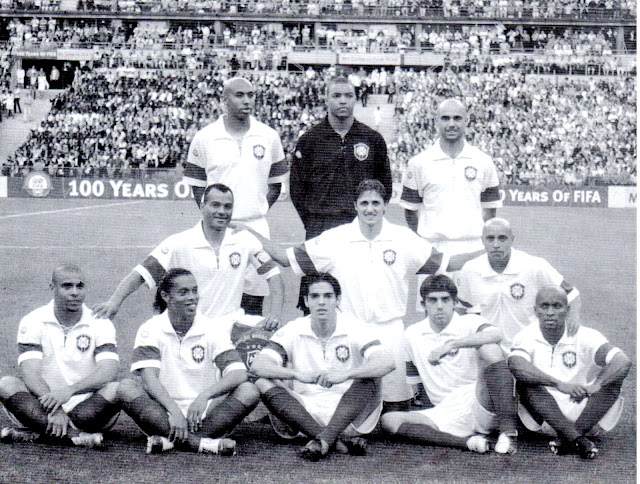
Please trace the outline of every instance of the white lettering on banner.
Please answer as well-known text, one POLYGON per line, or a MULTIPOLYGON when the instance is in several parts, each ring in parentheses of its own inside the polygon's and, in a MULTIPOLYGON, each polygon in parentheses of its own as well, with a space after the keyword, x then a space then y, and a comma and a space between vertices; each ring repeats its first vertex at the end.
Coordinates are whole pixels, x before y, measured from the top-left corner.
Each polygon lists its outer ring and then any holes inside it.
POLYGON ((69 185, 70 189, 69 196, 74 197, 83 197, 87 198, 92 196, 98 198, 103 197, 105 190, 105 184, 100 180, 96 180, 92 182, 89 180, 81 180, 78 184, 78 180, 70 180, 69 185))
POLYGON ((544 191, 524 191, 517 189, 509 189, 509 193, 511 198, 511 201, 516 202, 544 203, 549 202, 549 196, 548 192, 544 191))
POLYGON ((182 181, 179 182, 174 185, 174 192, 177 198, 188 198, 191 194, 191 190, 190 185, 182 181))
POLYGON ((557 203, 563 202, 567 202, 569 200, 570 194, 569 192, 566 192, 562 190, 554 190, 553 195, 553 201, 557 203))
POLYGON ((115 181, 110 179, 110 184, 113 190, 113 198, 167 198, 169 194, 168 185, 165 183, 158 183, 157 185, 153 183, 135 183, 125 182, 121 180, 115 181))
POLYGON ((574 190, 574 203, 589 203, 598 204, 602 203, 599 192, 592 190, 574 190))

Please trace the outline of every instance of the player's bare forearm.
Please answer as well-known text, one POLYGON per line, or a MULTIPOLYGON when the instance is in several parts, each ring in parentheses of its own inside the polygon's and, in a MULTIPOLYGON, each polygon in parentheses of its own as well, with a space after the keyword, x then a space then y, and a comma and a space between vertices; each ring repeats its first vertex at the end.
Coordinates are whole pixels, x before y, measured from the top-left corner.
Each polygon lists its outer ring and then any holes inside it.
POLYGON ((382 349, 373 353, 365 360, 363 364, 356 368, 352 369, 349 375, 350 379, 375 378, 382 377, 393 371, 396 367, 393 356, 390 351, 386 349, 382 349))
POLYGON ((231 392, 241 384, 247 381, 247 371, 243 370, 234 370, 227 373, 218 381, 209 387, 205 388, 198 396, 208 400, 223 395, 225 395, 231 392))
POLYGON ((200 208, 201 208, 202 197, 203 197, 205 191, 205 187, 192 186, 192 191, 193 197, 199 209, 200 208))
POLYGON ((405 219, 407 224, 410 229, 417 233, 418 227, 418 222, 419 218, 418 211, 416 211, 405 209, 405 219))
POLYGON ((281 190, 282 184, 280 183, 268 184, 268 191, 266 196, 269 208, 278 200, 281 190))
POLYGON ((171 414, 182 412, 176 402, 171 397, 166 389, 159 380, 159 368, 144 368, 139 370, 142 378, 143 387, 147 393, 171 414))
POLYGON ((457 254, 450 257, 449 262, 446 269, 447 272, 452 272, 459 271, 464 265, 468 261, 480 256, 486 252, 483 250, 478 250, 478 251, 467 253, 461 254, 457 254))
POLYGON ((95 306, 92 314, 96 317, 111 319, 119 310, 123 302, 143 284, 144 280, 140 274, 133 269, 120 283, 110 298, 106 303, 101 303, 95 306))
POLYGON ((287 380, 296 379, 296 372, 294 369, 281 366, 269 356, 261 354, 259 354, 254 360, 250 368, 251 372, 260 377, 270 379, 278 379, 287 380))
POLYGON ((268 279, 269 293, 267 313, 264 315, 272 320, 276 320, 279 322, 281 318, 284 299, 284 284, 282 275, 278 274, 268 279))
POLYGON ((70 386, 70 388, 73 394, 80 394, 88 392, 93 392, 98 390, 108 383, 116 381, 119 367, 119 362, 116 360, 108 359, 97 362, 95 371, 81 380, 70 386))
POLYGON ((577 290, 573 289, 569 294, 574 294, 573 298, 569 302, 570 310, 566 320, 567 332, 569 336, 574 336, 577 332, 581 324, 581 320, 580 316, 581 312, 581 298, 577 290))
POLYGON ((21 362, 19 367, 23 381, 28 390, 38 398, 42 396, 50 393, 50 389, 48 385, 42 377, 41 362, 43 360, 35 359, 30 359, 21 362))
POLYGON ((253 229, 247 226, 242 226, 242 229, 246 230, 253 234, 261 243, 263 248, 269 255, 272 259, 282 266, 287 267, 290 265, 286 252, 286 248, 282 247, 277 243, 265 237, 257 232, 253 229))
POLYGON ((632 366, 632 364, 628 357, 621 351, 613 356, 611 360, 603 369, 597 377, 595 383, 599 387, 605 386, 615 381, 626 378, 632 366))
POLYGON ((509 368, 516 379, 526 385, 538 385, 556 387, 562 383, 561 381, 557 379, 537 368, 523 357, 517 356, 508 356, 508 364, 509 368))
POLYGON ((486 327, 480 331, 462 338, 456 339, 449 342, 452 348, 452 349, 461 348, 477 348, 487 344, 497 344, 501 342, 503 338, 502 332, 496 327, 490 326, 492 327, 486 327))
POLYGON ((486 209, 482 209, 482 217, 485 222, 492 218, 495 218, 497 213, 497 209, 495 208, 484 208, 486 209))

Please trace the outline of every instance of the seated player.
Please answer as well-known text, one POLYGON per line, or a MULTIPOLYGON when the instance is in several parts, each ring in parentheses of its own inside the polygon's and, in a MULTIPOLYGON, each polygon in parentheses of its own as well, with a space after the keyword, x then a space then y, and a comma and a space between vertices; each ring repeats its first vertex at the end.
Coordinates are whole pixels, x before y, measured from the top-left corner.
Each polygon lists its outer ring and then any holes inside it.
POLYGON ((508 361, 511 370, 516 378, 518 394, 520 398, 519 413, 522 422, 528 429, 561 437, 549 443, 553 453, 562 454, 574 451, 584 459, 594 459, 599 450, 588 437, 597 435, 601 430, 609 431, 616 425, 622 412, 623 400, 620 396, 621 386, 631 367, 631 363, 622 350, 610 344, 601 333, 593 329, 580 326, 573 337, 567 334, 565 325, 569 311, 568 297, 563 287, 557 286, 545 286, 538 291, 535 301, 535 313, 540 323, 530 325, 516 335, 508 361))
POLYGON ((252 383, 247 382, 247 372, 228 336, 219 323, 198 313, 198 286, 192 273, 182 268, 174 268, 167 272, 158 286, 154 307, 160 313, 142 325, 137 333, 132 360, 131 371, 140 375, 142 383, 132 379, 123 380, 118 387, 118 396, 125 411, 148 436, 147 453, 159 453, 176 447, 195 452, 229 455, 235 454, 235 441, 221 437, 230 432, 259 402, 259 393, 252 383))
POLYGON ((501 332, 482 317, 475 315, 460 316, 453 311, 457 300, 457 289, 453 281, 445 275, 427 277, 420 287, 421 300, 428 318, 407 328, 405 334, 408 382, 412 384, 422 383, 430 400, 435 406, 427 409, 404 412, 390 412, 383 415, 381 421, 383 429, 395 435, 434 445, 450 446, 482 453, 489 451, 489 443, 485 435, 497 428, 501 432, 494 450, 502 455, 516 453, 517 421, 515 400, 513 396, 513 380, 499 344, 502 338, 501 332))
POLYGON ((274 262, 263 249, 259 241, 249 231, 235 231, 229 228, 234 208, 234 195, 226 185, 214 184, 205 189, 201 206, 202 219, 195 227, 168 237, 123 279, 109 300, 96 306, 94 310, 96 316, 112 318, 119 310, 125 299, 145 283, 153 290, 170 268, 181 267, 193 272, 200 289, 201 300, 199 312, 210 318, 234 313, 236 319, 249 326, 254 326, 263 318, 253 315, 244 315, 241 306, 246 269, 251 265, 267 280, 271 294, 265 320, 261 325, 268 329, 275 329, 278 325, 283 299, 283 287, 280 271, 274 262))
POLYGON ((0 399, 12 420, 24 429, 3 427, 0 438, 4 442, 36 440, 44 436, 54 438, 69 444, 92 447, 102 445, 103 437, 100 432, 114 422, 119 410, 116 400, 117 378, 119 360, 116 350, 116 331, 111 321, 93 319, 89 308, 83 304, 86 294, 86 285, 83 273, 77 266, 68 264, 57 267, 53 272, 50 287, 53 293, 53 301, 31 312, 21 320, 18 331, 19 365, 22 377, 5 376, 0 381, 0 399))
POLYGON ((310 310, 310 315, 290 322, 272 336, 271 343, 256 356, 251 369, 259 378, 256 383, 266 407, 281 421, 296 432, 301 432, 311 439, 302 451, 302 456, 311 460, 318 460, 327 456, 331 448, 342 435, 339 449, 355 455, 364 455, 366 449, 364 440, 356 436, 371 432, 377 424, 382 408, 380 389, 380 378, 394 369, 393 357, 357 319, 338 311, 341 291, 338 281, 328 273, 311 275, 304 302, 310 310), (292 380, 292 389, 287 388, 280 380, 292 380))

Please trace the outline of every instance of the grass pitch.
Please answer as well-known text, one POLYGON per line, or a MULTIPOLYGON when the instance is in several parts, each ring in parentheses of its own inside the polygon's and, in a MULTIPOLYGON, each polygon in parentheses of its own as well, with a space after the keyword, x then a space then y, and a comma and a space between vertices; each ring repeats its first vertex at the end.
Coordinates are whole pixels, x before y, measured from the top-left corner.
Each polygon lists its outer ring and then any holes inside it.
MULTIPOLYGON (((160 456, 144 455, 145 438, 128 417, 122 415, 113 430, 105 435, 110 445, 104 452, 36 444, 0 445, 0 482, 98 482, 102 483, 183 482, 284 482, 495 483, 579 482, 583 483, 636 482, 636 370, 634 366, 623 388, 625 409, 619 425, 599 442, 600 454, 596 461, 583 462, 576 456, 552 456, 543 441, 522 434, 517 455, 479 455, 446 448, 425 447, 393 441, 376 431, 371 437, 369 457, 333 456, 321 463, 307 463, 296 454, 303 442, 281 442, 265 424, 242 424, 233 435, 238 440, 238 457, 221 458, 176 452, 160 456)), ((48 283, 52 269, 61 262, 75 262, 83 268, 89 282, 88 305, 107 299, 120 280, 165 237, 196 224, 199 218, 194 202, 2 199, 0 207, 0 375, 15 374, 17 357, 16 336, 19 320, 30 311, 50 300, 48 283)), ((599 330, 636 362, 636 210, 538 207, 534 208, 508 207, 499 212, 512 222, 516 236, 515 246, 547 260, 582 292, 582 322, 599 330)), ((113 323, 117 326, 122 377, 127 374, 136 328, 152 315, 152 292, 143 288, 127 300, 113 323)), ((290 202, 278 202, 269 214, 273 239, 292 244, 303 240, 303 230, 290 202)), ((297 317, 297 278, 286 268, 286 317, 297 317)), ((389 220, 404 224, 401 210, 394 205, 388 209, 389 220)), ((410 300, 407 323, 421 319, 410 300)), ((0 425, 8 425, 8 419, 0 413, 0 425)))

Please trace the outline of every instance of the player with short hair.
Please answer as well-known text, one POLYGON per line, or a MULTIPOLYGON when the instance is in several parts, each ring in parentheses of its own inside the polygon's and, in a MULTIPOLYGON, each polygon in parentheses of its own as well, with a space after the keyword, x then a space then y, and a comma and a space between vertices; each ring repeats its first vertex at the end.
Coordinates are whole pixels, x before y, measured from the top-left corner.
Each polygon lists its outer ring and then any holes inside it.
POLYGON ((406 382, 403 354, 404 315, 406 310, 409 278, 417 273, 432 274, 445 270, 457 270, 468 260, 479 253, 461 254, 451 258, 435 249, 425 240, 406 227, 389 223, 384 217, 385 209, 385 187, 377 180, 364 180, 357 188, 354 206, 358 217, 350 223, 325 231, 321 235, 298 246, 285 249, 268 240, 261 239, 266 251, 279 263, 285 266, 291 266, 296 274, 309 275, 319 272, 329 272, 339 280, 344 289, 341 308, 346 313, 350 313, 370 326, 384 344, 391 349, 396 359, 396 369, 383 378, 382 393, 387 408, 406 407, 413 394, 406 382))
POLYGON ((310 275, 305 301, 310 310, 310 315, 294 320, 283 327, 272 336, 270 345, 263 349, 251 365, 251 371, 261 378, 255 381, 266 407, 279 419, 296 432, 301 432, 311 439, 302 451, 302 456, 315 461, 327 456, 330 449, 340 437, 344 437, 339 447, 354 455, 364 455, 366 450, 364 441, 356 436, 371 432, 376 425, 382 408, 378 379, 390 372, 394 366, 393 359, 372 333, 353 316, 340 312, 341 288, 337 280, 328 273, 310 275), (280 380, 292 380, 292 390, 285 386, 280 380))
MULTIPOLYGON (((280 194, 282 184, 288 177, 288 165, 278 132, 251 116, 255 106, 255 88, 249 80, 241 77, 233 77, 223 83, 223 103, 226 111, 218 120, 197 132, 192 140, 184 173, 184 181, 192 187, 196 203, 200 206, 205 187, 214 183, 222 183, 230 187, 236 198, 233 220, 249 226, 269 238, 269 227, 265 216, 280 194)), ((250 314, 261 315, 264 296, 268 295, 271 289, 256 274, 252 267, 248 269, 242 307, 250 314)))
POLYGON ((427 409, 404 412, 389 412, 382 416, 381 423, 385 430, 395 435, 434 445, 450 446, 482 453, 489 451, 489 442, 484 436, 496 428, 501 431, 494 451, 505 455, 516 452, 517 425, 516 404, 513 395, 513 382, 499 344, 502 338, 500 330, 478 315, 459 316, 454 310, 457 294, 455 283, 445 275, 429 276, 420 287, 421 299, 427 318, 407 328, 405 332, 407 377, 411 384, 422 383, 433 406, 427 409))
POLYGON ((158 286, 154 307, 158 314, 139 327, 132 357, 131 372, 139 374, 142 384, 132 379, 123 380, 118 387, 118 395, 124 409, 148 436, 147 453, 159 453, 176 447, 196 452, 229 455, 235 454, 235 441, 223 437, 248 415, 259 401, 259 393, 253 384, 247 381, 247 371, 226 332, 220 329, 226 326, 198 313, 198 284, 190 270, 174 268, 167 272, 158 286))
POLYGON ((201 205, 202 219, 195 227, 171 236, 158 245, 141 264, 135 267, 121 283, 108 301, 97 306, 93 312, 98 316, 114 317, 125 299, 144 283, 154 289, 171 268, 182 267, 192 271, 200 287, 200 312, 209 318, 234 313, 238 319, 250 326, 255 325, 258 318, 251 316, 243 316, 240 306, 244 281, 244 271, 250 264, 268 281, 272 292, 265 325, 268 330, 277 327, 282 308, 283 296, 283 286, 279 269, 262 247, 261 243, 248 231, 235 231, 229 228, 235 206, 233 193, 226 185, 214 184, 206 188, 201 205))
POLYGON ((534 308, 535 297, 539 289, 550 284, 562 286, 567 294, 572 310, 570 333, 574 333, 579 325, 580 298, 578 290, 564 280, 563 276, 545 260, 512 248, 514 236, 510 223, 502 218, 493 218, 484 223, 482 234, 482 240, 485 250, 484 254, 466 263, 456 275, 460 302, 471 312, 479 313, 502 330, 504 336, 503 347, 509 352, 511 342, 516 334, 528 325, 537 323, 534 308))
POLYGON ((522 422, 529 430, 538 431, 546 435, 559 436, 560 440, 553 440, 548 444, 556 455, 574 451, 584 459, 594 459, 599 451, 589 437, 597 435, 601 431, 611 431, 617 423, 622 412, 623 400, 620 396, 622 383, 630 371, 631 362, 622 350, 614 346, 599 332, 591 328, 580 326, 574 335, 568 335, 566 323, 570 308, 565 288, 558 286, 545 286, 536 293, 535 312, 538 322, 528 326, 515 336, 508 360, 510 368, 517 381, 517 388, 520 399, 519 414, 522 422))
POLYGON ((111 321, 99 321, 91 316, 91 310, 85 305, 86 283, 84 275, 78 265, 64 264, 55 268, 50 285, 54 297, 50 303, 31 312, 21 320, 18 331, 20 377, 5 376, 0 381, 0 399, 12 420, 30 431, 7 427, 2 429, 0 440, 6 442, 37 439, 42 436, 52 437, 73 445, 90 447, 101 446, 103 442, 102 430, 112 425, 119 411, 116 394, 119 359, 116 349, 116 331, 111 321))
POLYGON ((291 199, 304 225, 307 240, 317 236, 326 230, 352 221, 356 214, 353 208, 353 199, 359 183, 366 179, 377 179, 384 185, 386 195, 385 202, 389 200, 392 190, 392 178, 384 138, 376 131, 355 119, 354 114, 356 95, 354 86, 346 76, 339 75, 328 79, 326 88, 327 117, 302 135, 298 141, 294 157, 292 158, 290 191, 291 199))

